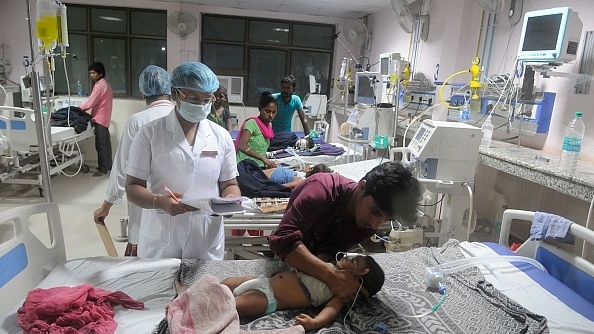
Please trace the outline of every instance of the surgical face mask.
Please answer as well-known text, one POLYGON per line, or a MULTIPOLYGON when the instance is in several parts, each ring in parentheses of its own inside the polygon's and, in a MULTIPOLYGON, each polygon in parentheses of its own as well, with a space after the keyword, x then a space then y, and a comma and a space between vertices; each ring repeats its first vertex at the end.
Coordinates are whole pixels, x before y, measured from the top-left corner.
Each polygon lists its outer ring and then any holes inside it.
POLYGON ((207 116, 211 110, 211 103, 201 105, 197 104, 193 104, 185 101, 180 101, 180 105, 178 109, 179 114, 187 121, 191 123, 197 123, 207 118, 207 116))

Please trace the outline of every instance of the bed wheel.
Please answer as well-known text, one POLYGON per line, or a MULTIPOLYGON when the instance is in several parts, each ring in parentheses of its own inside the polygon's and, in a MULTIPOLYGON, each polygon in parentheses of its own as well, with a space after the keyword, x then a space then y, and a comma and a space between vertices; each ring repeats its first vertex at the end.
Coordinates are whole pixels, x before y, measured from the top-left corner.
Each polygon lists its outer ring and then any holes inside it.
POLYGON ((90 169, 88 165, 84 164, 81 167, 81 171, 84 173, 88 173, 90 169))

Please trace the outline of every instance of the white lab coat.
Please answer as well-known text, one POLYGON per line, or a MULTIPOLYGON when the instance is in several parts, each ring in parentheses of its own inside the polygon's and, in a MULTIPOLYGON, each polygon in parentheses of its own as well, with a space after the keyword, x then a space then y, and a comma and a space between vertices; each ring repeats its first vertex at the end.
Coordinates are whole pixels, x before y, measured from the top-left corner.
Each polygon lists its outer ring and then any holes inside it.
MULTIPOLYGON (((173 109, 169 115, 145 125, 135 137, 131 147, 127 170, 128 175, 147 181, 153 193, 165 193, 162 187, 165 183, 172 191, 181 193, 188 197, 198 197, 207 198, 219 195, 218 182, 231 180, 237 176, 237 168, 234 144, 228 131, 207 119, 199 123, 194 146, 190 147, 173 109)), ((143 210, 138 245, 138 256, 157 258, 168 257, 222 260, 224 255, 224 229, 222 217, 212 217, 199 211, 172 216, 165 212, 149 209, 143 210)))
MULTIPOLYGON (((125 125, 115 156, 106 192, 105 200, 110 203, 116 205, 120 204, 125 193, 125 184, 127 176, 126 171, 126 167, 129 157, 129 151, 134 138, 142 126, 153 120, 163 117, 169 114, 174 107, 173 103, 167 100, 157 100, 149 105, 146 109, 130 116, 125 125)), ((141 218, 142 208, 128 201, 128 241, 133 244, 137 244, 141 218)))

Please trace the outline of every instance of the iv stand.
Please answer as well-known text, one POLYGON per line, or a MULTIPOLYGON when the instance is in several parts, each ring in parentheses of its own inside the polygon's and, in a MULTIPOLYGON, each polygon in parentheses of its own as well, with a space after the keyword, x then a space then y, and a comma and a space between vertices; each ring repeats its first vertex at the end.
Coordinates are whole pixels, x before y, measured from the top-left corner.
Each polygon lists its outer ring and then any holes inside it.
POLYGON ((27 0, 27 17, 29 24, 30 49, 32 62, 31 80, 33 96, 33 106, 37 133, 39 154, 40 160, 42 189, 45 201, 47 203, 53 202, 53 195, 51 190, 49 166, 44 122, 45 120, 41 111, 42 109, 41 93, 39 83, 39 75, 35 68, 34 46, 33 45, 34 41, 32 31, 32 22, 30 10, 30 1, 27 0))

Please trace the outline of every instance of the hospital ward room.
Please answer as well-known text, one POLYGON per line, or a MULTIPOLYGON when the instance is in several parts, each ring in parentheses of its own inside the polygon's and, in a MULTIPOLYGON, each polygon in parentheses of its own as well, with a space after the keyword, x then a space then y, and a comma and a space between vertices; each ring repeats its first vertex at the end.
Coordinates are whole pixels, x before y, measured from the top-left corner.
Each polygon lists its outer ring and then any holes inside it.
POLYGON ((0 333, 145 333, 149 334, 232 333, 594 333, 594 92, 590 92, 594 71, 594 2, 574 0, 119 0, 0 0, 0 333))

